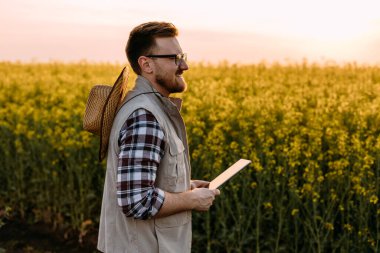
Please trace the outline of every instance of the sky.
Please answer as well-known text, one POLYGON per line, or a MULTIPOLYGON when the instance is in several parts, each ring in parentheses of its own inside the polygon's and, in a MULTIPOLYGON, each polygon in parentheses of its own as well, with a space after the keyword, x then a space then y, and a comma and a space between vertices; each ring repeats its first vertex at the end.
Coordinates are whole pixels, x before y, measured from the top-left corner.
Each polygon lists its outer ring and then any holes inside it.
POLYGON ((0 61, 18 61, 31 62, 61 61, 70 62, 84 60, 95 62, 127 62, 124 50, 130 30, 143 22, 154 21, 171 21, 179 30, 179 41, 184 52, 188 54, 188 60, 215 63, 225 60, 235 63, 281 62, 279 63, 300 62, 305 59, 309 62, 334 62, 338 63, 355 62, 362 64, 380 64, 380 0, 264 0, 231 0, 227 1, 201 0, 183 1, 163 0, 157 1, 147 0, 0 0, 0 61))

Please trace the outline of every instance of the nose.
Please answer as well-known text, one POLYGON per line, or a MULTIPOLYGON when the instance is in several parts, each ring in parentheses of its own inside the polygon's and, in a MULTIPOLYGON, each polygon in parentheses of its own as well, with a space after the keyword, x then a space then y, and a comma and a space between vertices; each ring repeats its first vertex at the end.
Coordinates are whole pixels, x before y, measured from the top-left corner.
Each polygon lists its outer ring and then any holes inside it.
POLYGON ((186 61, 185 60, 181 60, 179 67, 182 71, 185 71, 189 69, 189 67, 186 61))

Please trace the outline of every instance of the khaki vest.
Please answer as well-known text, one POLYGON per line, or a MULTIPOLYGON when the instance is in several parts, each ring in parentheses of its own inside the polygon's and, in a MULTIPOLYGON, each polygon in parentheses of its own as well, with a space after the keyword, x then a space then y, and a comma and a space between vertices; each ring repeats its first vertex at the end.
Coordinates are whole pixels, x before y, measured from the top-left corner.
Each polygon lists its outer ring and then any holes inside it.
POLYGON ((162 218, 152 218, 148 220, 139 220, 132 217, 126 217, 118 205, 116 192, 117 188, 116 180, 119 149, 118 140, 120 129, 127 119, 136 109, 143 108, 149 111, 154 115, 165 135, 164 139, 166 143, 164 156, 161 161, 156 174, 155 186, 167 192, 182 192, 190 189, 190 165, 185 125, 177 107, 172 101, 178 102, 178 99, 169 99, 155 93, 143 94, 149 92, 156 91, 144 77, 138 76, 134 89, 128 93, 124 104, 118 112, 114 120, 109 140, 107 159, 107 164, 100 220, 98 243, 98 249, 103 252, 110 253, 182 253, 189 253, 191 249, 191 211, 182 212, 174 215, 162 218))

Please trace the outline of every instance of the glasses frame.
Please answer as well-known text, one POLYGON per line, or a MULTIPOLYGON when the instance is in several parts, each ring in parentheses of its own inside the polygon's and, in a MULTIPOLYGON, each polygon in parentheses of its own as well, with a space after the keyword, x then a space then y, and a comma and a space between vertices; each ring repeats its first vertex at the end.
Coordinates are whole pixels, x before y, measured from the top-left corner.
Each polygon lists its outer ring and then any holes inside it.
POLYGON ((175 63, 178 67, 182 62, 182 61, 187 62, 187 54, 185 53, 181 53, 177 54, 170 54, 154 55, 156 54, 147 55, 144 57, 155 58, 171 58, 175 60, 175 63))

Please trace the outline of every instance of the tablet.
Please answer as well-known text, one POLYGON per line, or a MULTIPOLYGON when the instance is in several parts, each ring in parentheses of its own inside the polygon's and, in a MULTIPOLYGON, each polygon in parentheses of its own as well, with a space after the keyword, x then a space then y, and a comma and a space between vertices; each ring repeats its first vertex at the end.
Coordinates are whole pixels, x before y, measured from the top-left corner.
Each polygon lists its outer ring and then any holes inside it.
POLYGON ((213 180, 211 181, 209 185, 209 189, 216 189, 221 186, 221 185, 227 181, 233 176, 241 170, 246 166, 252 162, 250 160, 242 159, 241 159, 231 166, 226 170, 218 176, 213 180))

